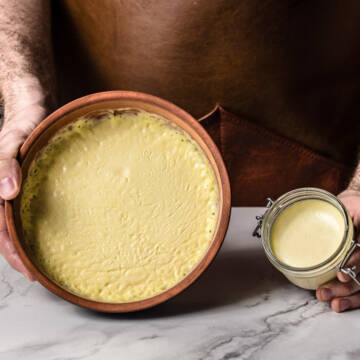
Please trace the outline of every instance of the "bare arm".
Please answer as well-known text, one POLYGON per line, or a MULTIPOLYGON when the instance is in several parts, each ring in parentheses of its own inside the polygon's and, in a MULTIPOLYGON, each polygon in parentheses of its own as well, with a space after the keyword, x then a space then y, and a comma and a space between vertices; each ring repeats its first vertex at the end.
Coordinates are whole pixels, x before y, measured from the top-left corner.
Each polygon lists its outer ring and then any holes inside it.
POLYGON ((22 104, 37 101, 38 105, 45 109, 54 104, 54 80, 50 38, 50 0, 0 0, 0 90, 5 103, 5 121, 13 118, 18 110, 22 108, 22 104), (30 91, 36 91, 36 100, 34 94, 30 91))
POLYGON ((4 218, 3 199, 11 199, 17 196, 20 187, 21 179, 20 168, 16 160, 18 149, 29 134, 44 117, 54 104, 54 81, 50 39, 51 35, 50 28, 50 0, 0 0, 0 90, 4 103, 4 123, 0 133, 0 251, 14 268, 22 272, 30 278, 32 278, 21 262, 8 235, 4 218))
POLYGON ((348 186, 348 188, 349 190, 360 191, 360 161, 356 168, 352 178, 348 186))

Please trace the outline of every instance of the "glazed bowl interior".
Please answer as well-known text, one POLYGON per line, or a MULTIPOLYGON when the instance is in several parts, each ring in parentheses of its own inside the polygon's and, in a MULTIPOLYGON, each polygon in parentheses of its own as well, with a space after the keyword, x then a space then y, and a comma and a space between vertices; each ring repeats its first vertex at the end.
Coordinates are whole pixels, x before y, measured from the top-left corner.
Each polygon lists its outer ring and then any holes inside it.
POLYGON ((131 108, 138 109, 161 116, 176 125, 190 135, 202 149, 212 167, 217 181, 219 198, 219 207, 217 223, 213 238, 207 251, 195 268, 182 280, 173 287, 153 297, 126 303, 109 303, 92 300, 71 292, 53 281, 43 273, 27 253, 24 244, 24 239, 20 216, 20 202, 22 191, 14 201, 6 201, 5 206, 6 219, 10 235, 21 258, 27 268, 43 286, 62 298, 80 306, 94 310, 110 312, 124 312, 140 310, 156 305, 167 300, 181 292, 197 279, 211 262, 222 244, 228 225, 231 207, 229 179, 221 156, 216 146, 210 137, 200 124, 192 116, 173 104, 159 98, 138 92, 116 91, 98 93, 81 98, 65 105, 51 114, 33 131, 20 150, 19 156, 24 182, 30 165, 35 157, 43 147, 47 145, 56 132, 80 117, 92 112, 113 109, 131 108))

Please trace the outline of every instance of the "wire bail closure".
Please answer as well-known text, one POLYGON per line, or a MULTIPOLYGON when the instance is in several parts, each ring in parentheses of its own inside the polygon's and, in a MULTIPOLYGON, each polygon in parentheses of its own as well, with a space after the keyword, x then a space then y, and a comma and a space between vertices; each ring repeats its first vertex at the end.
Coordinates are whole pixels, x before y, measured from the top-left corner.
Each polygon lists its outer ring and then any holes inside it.
POLYGON ((256 237, 261 238, 261 231, 263 220, 268 209, 272 206, 274 202, 271 198, 267 198, 267 200, 266 209, 267 209, 263 215, 260 215, 256 216, 257 224, 252 234, 253 237, 256 237))
POLYGON ((338 267, 338 271, 339 271, 349 276, 356 284, 360 286, 360 282, 357 277, 356 270, 357 265, 350 267, 346 268, 345 266, 347 262, 356 249, 356 248, 360 247, 360 245, 356 240, 352 240, 352 241, 351 245, 338 267))

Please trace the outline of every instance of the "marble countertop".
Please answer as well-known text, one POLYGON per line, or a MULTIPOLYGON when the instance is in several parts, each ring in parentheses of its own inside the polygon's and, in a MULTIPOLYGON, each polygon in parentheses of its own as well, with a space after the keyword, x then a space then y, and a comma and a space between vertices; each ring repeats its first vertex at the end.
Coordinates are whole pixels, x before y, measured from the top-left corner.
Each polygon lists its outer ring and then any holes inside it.
POLYGON ((79 308, 53 295, 37 283, 31 283, 10 268, 2 258, 0 262, 0 360, 22 359, 27 360, 124 360, 171 360, 282 359, 321 360, 360 359, 360 342, 358 336, 360 329, 360 311, 355 311, 339 314, 332 312, 327 304, 318 303, 313 292, 299 289, 289 283, 266 259, 259 240, 251 237, 251 231, 255 224, 254 216, 263 212, 258 208, 234 208, 229 229, 223 247, 214 262, 198 281, 186 291, 170 301, 155 308, 133 314, 102 314, 79 308))

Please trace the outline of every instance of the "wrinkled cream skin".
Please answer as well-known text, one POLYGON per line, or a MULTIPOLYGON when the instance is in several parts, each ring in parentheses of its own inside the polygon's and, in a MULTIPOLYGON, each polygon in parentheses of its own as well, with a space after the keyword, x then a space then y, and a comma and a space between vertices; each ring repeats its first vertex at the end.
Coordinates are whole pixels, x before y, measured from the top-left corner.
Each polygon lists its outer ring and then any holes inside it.
POLYGON ((24 185, 21 203, 21 217, 27 243, 32 256, 48 276, 69 290, 84 297, 106 302, 128 302, 149 298, 174 286, 186 276, 200 261, 209 247, 216 228, 218 213, 218 187, 212 168, 199 146, 185 133, 158 116, 142 112, 135 114, 130 111, 96 120, 79 119, 72 127, 56 135, 42 154, 32 165, 24 185))
POLYGON ((325 201, 314 199, 309 199, 298 202, 285 209, 279 216, 274 223, 271 233, 271 246, 275 257, 283 263, 289 266, 303 268, 315 266, 323 262, 333 255, 340 245, 344 236, 345 228, 345 222, 341 213, 336 207, 325 201))

